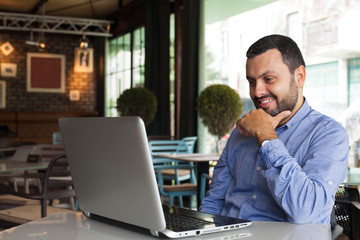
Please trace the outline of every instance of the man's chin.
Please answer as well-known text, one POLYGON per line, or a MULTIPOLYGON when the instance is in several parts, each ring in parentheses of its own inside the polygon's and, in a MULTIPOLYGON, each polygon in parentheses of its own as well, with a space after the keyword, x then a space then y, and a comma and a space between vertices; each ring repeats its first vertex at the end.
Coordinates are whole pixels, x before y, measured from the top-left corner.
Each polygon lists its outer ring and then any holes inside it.
POLYGON ((255 105, 256 109, 263 109, 265 112, 274 117, 275 116, 280 112, 276 109, 270 110, 272 109, 266 108, 262 108, 258 106, 255 105))
POLYGON ((273 117, 277 115, 279 112, 280 111, 275 110, 271 110, 267 108, 262 110, 264 110, 264 111, 273 117))

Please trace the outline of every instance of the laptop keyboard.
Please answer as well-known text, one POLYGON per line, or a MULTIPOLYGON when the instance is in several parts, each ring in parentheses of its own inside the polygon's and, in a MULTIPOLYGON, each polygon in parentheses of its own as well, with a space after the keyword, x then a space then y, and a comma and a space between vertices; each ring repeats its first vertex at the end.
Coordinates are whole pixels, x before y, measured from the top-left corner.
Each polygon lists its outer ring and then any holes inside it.
POLYGON ((178 215, 169 213, 165 213, 165 217, 166 223, 168 229, 176 228, 180 228, 186 230, 188 230, 201 227, 202 226, 207 225, 212 222, 210 222, 203 220, 185 216, 181 215, 178 215))

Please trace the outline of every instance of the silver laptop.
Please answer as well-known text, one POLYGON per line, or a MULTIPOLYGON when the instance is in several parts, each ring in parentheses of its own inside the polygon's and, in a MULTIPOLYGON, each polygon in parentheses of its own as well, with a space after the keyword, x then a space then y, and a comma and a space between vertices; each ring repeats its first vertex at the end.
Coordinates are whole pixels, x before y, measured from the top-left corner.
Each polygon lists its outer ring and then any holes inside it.
POLYGON ((162 205, 155 176, 144 124, 140 117, 119 117, 113 118, 97 117, 95 118, 64 118, 58 119, 71 172, 79 206, 87 217, 100 216, 149 229, 153 235, 157 236, 161 233, 171 238, 186 237, 227 230, 242 228, 250 225, 251 221, 203 213, 186 209, 162 205), (169 214, 180 215, 186 219, 184 223, 191 223, 190 226, 180 226, 180 224, 166 223, 165 219, 169 218, 169 214))

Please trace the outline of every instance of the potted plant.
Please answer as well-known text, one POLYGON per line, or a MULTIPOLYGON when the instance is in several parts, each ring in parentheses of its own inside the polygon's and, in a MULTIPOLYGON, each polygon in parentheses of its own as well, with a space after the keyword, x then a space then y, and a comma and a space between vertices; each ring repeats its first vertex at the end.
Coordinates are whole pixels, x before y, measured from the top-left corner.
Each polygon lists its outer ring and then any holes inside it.
POLYGON ((236 91, 227 85, 219 84, 214 84, 204 89, 200 94, 197 99, 197 104, 196 108, 199 114, 202 119, 203 124, 208 127, 209 132, 217 137, 217 149, 219 152, 219 142, 223 136, 231 130, 234 126, 236 122, 240 117, 242 113, 243 106, 240 98, 236 91))
POLYGON ((137 87, 138 88, 131 88, 126 90, 121 94, 117 100, 117 109, 121 116, 138 116, 142 118, 146 126, 150 124, 154 120, 157 109, 157 105, 158 105, 156 96, 149 89, 137 87))

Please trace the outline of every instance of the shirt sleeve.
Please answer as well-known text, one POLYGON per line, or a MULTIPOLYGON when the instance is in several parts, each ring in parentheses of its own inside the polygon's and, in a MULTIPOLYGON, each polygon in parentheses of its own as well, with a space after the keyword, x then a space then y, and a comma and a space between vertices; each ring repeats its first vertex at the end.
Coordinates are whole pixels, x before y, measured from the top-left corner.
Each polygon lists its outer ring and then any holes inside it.
POLYGON ((231 180, 231 174, 229 170, 227 162, 228 150, 229 148, 227 144, 221 156, 214 169, 212 180, 209 191, 206 193, 206 197, 202 201, 199 209, 201 212, 205 212, 215 214, 220 214, 222 210, 224 205, 225 195, 231 180))
POLYGON ((268 186, 272 195, 275 200, 287 214, 289 222, 298 223, 308 223, 321 216, 329 216, 334 203, 335 194, 339 185, 343 182, 347 174, 349 145, 347 133, 340 125, 334 122, 322 125, 322 127, 311 139, 304 158, 300 161, 296 161, 289 153, 284 143, 278 139, 274 139, 259 149, 259 154, 265 165, 265 169, 260 173, 266 178, 268 186), (298 162, 302 162, 301 167, 298 162))

